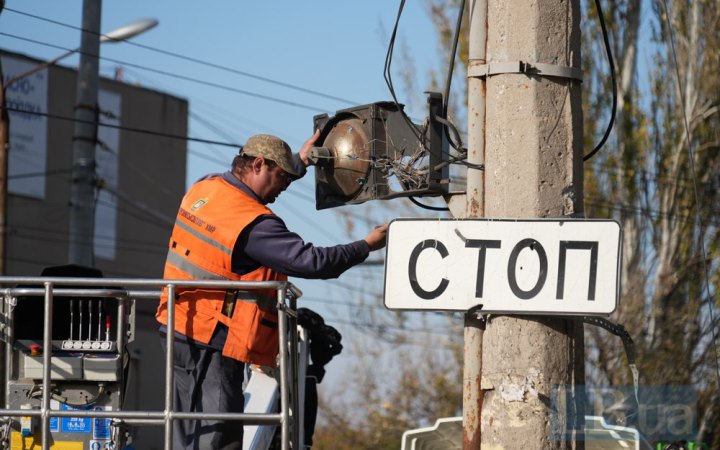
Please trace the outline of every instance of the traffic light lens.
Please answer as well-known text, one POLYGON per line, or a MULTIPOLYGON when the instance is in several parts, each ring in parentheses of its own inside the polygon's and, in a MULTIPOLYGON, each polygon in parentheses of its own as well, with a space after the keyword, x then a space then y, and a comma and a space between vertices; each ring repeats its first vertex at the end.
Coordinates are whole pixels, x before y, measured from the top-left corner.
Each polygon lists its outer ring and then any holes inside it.
POLYGON ((350 118, 338 122, 328 134, 324 141, 323 147, 328 148, 333 159, 332 169, 333 175, 327 179, 334 187, 336 191, 347 197, 353 197, 361 189, 368 179, 370 168, 370 145, 369 138, 362 121, 356 118, 350 118))

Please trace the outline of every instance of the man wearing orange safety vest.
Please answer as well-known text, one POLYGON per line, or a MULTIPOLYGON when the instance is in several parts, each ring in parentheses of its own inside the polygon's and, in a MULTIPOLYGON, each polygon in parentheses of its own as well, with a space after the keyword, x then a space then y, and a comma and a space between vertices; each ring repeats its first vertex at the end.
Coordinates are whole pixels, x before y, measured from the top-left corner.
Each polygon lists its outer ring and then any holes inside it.
MULTIPOLYGON (((274 136, 258 135, 250 137, 233 161, 231 170, 221 174, 208 175, 193 185, 182 200, 170 241, 164 276, 168 279, 199 279, 248 281, 287 280, 288 276, 307 278, 335 278, 351 267, 365 260, 370 252, 384 247, 387 225, 375 228, 362 240, 331 247, 316 247, 288 229, 282 220, 267 207, 291 182, 305 175, 309 151, 319 136, 318 131, 303 146, 298 154, 293 155, 287 143, 274 136)), ((275 292, 257 293, 248 302, 248 293, 195 289, 177 290, 175 308, 175 410, 194 412, 242 412, 244 405, 242 386, 245 363, 274 366, 278 347, 277 315, 273 309, 262 307, 263 294, 274 300, 275 292)), ((233 421, 175 421, 172 449, 242 449, 242 426, 233 421)), ((162 297, 156 316, 161 325, 161 333, 167 333, 167 298, 162 297)))

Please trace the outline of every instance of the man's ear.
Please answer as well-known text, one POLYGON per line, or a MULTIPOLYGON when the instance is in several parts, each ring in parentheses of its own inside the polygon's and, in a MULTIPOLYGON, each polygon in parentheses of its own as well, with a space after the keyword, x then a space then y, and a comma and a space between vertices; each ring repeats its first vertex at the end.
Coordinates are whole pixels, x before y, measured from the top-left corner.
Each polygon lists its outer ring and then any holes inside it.
POLYGON ((262 166, 265 162, 263 157, 256 157, 253 161, 252 165, 253 171, 253 172, 258 173, 260 172, 262 166))

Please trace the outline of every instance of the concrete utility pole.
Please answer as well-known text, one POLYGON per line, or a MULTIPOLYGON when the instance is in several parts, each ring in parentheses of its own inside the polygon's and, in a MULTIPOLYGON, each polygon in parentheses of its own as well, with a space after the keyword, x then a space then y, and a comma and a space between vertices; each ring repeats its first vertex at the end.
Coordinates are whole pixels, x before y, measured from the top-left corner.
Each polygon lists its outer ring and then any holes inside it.
POLYGON ((80 52, 75 111, 74 117, 76 121, 74 132, 70 222, 69 235, 69 263, 88 266, 93 266, 93 257, 95 182, 95 151, 97 136, 97 107, 99 76, 99 64, 101 0, 83 0, 82 34, 80 52))
MULTIPOLYGON (((519 73, 526 66, 501 64, 518 62, 546 64, 547 74, 556 66, 580 68, 580 6, 577 0, 540 0, 533 2, 522 0, 486 0, 477 0, 471 6, 468 125, 469 161, 486 165, 484 175, 476 170, 468 170, 467 213, 469 217, 520 218, 564 218, 582 211, 582 132, 581 87, 579 81, 564 77, 519 73), (477 76, 486 59, 491 72, 485 76, 477 76), (487 36, 479 29, 487 20, 487 36)), ((558 449, 583 448, 582 443, 566 437, 564 432, 582 427, 582 411, 573 388, 584 384, 582 324, 571 320, 548 317, 492 316, 487 322, 480 349, 470 350, 466 339, 466 364, 482 374, 465 372, 465 449, 489 448, 494 449, 558 449), (478 394, 468 387, 479 375, 481 380, 478 394), (481 416, 473 419, 472 411, 481 408, 481 416)))

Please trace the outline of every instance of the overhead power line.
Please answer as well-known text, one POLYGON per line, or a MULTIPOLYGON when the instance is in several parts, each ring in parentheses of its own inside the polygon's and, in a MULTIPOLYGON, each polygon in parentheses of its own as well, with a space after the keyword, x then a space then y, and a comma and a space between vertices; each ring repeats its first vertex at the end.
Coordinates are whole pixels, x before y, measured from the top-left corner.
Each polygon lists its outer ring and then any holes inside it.
MULTIPOLYGON (((167 242, 159 242, 128 238, 120 238, 114 236, 98 233, 94 236, 99 240, 103 240, 108 241, 113 240, 119 243, 131 245, 136 245, 147 248, 148 247, 155 247, 159 250, 167 250, 167 242)), ((37 235, 39 233, 66 238, 65 241, 66 243, 69 233, 62 230, 38 227, 34 227, 30 225, 23 225, 22 230, 28 232, 33 235, 37 235)), ((14 234, 16 230, 12 230, 14 234)))
MULTIPOLYGON (((133 63, 110 58, 84 52, 76 49, 76 53, 96 57, 101 60, 107 61, 155 73, 174 78, 195 83, 252 97, 316 112, 321 112, 326 110, 324 108, 291 101, 246 90, 231 87, 208 81, 195 78, 164 70, 148 67, 133 63)), ((75 50, 45 42, 34 39, 8 33, 0 32, 0 35, 65 51, 71 51, 75 50)))
POLYGON ((193 137, 172 134, 150 130, 137 128, 94 121, 88 121, 72 117, 35 111, 31 111, 18 108, 6 107, 6 111, 40 116, 58 120, 94 124, 100 127, 112 128, 124 131, 146 134, 154 136, 209 144, 239 148, 243 145, 236 143, 231 143, 193 137))
MULTIPOLYGON (((682 176, 673 176, 669 174, 661 174, 643 168, 631 167, 604 166, 600 164, 594 164, 590 163, 585 166, 586 170, 591 170, 599 174, 607 175, 606 172, 611 172, 625 176, 633 177, 638 176, 644 180, 651 181, 660 186, 672 186, 678 184, 686 185, 691 187, 695 180, 682 176)), ((712 183, 714 180, 708 180, 704 183, 712 183)))
MULTIPOLYGON (((40 260, 30 259, 18 257, 8 257, 8 261, 27 264, 39 265, 47 267, 59 265, 66 263, 66 261, 62 261, 58 260, 56 261, 40 260)), ((129 278, 146 276, 148 274, 142 273, 131 273, 119 271, 113 269, 103 273, 105 276, 110 278, 115 277, 129 278)))
MULTIPOLYGON (((353 105, 359 104, 359 102, 328 94, 320 91, 314 90, 297 85, 273 79, 241 70, 237 69, 170 51, 142 44, 132 41, 125 41, 124 43, 140 48, 209 67, 221 70, 238 75, 254 79, 312 95, 353 105)), ((102 36, 104 35, 69 24, 48 18, 10 8, 5 8, 6 11, 69 28, 102 36)))
MULTIPOLYGON (((224 124, 225 133, 219 136, 231 142, 235 140, 235 136, 248 136, 259 133, 269 133, 290 138, 287 134, 287 130, 274 129, 266 123, 260 123, 245 115, 239 114, 238 109, 227 110, 217 103, 209 101, 202 95, 194 95, 194 91, 190 92, 176 91, 174 85, 165 81, 160 81, 139 70, 132 68, 123 67, 123 73, 130 75, 144 86, 174 95, 188 99, 193 110, 197 111, 201 110, 201 118, 195 117, 191 112, 191 119, 196 119, 200 124, 200 119, 213 123, 218 127, 224 124), (226 135, 234 136, 227 139, 226 135)), ((306 139, 294 138, 295 141, 302 142, 306 139)))
MULTIPOLYGON (((620 212, 630 212, 645 215, 651 218, 659 219, 664 218, 675 220, 688 223, 693 222, 693 216, 678 213, 662 211, 630 204, 626 204, 619 202, 615 202, 601 197, 591 196, 587 196, 585 204, 592 206, 609 209, 620 212)), ((709 222, 716 226, 720 225, 720 220, 711 221, 709 222)))
MULTIPOLYGON (((135 253, 142 255, 153 255, 157 256, 166 254, 160 250, 155 251, 140 247, 135 248, 126 246, 115 245, 111 242, 109 243, 95 242, 93 247, 101 249, 113 249, 124 252, 135 253)), ((42 242, 52 244, 56 244, 67 245, 68 239, 47 237, 40 237, 29 234, 19 233, 14 233, 12 238, 26 240, 37 243, 38 242, 42 242)))
MULTIPOLYGON (((72 168, 65 169, 61 169, 49 170, 42 172, 35 172, 15 174, 8 175, 7 178, 9 180, 29 178, 51 176, 69 174, 72 172, 72 168)), ((0 180, 2 180, 4 176, 0 175, 0 180)))

